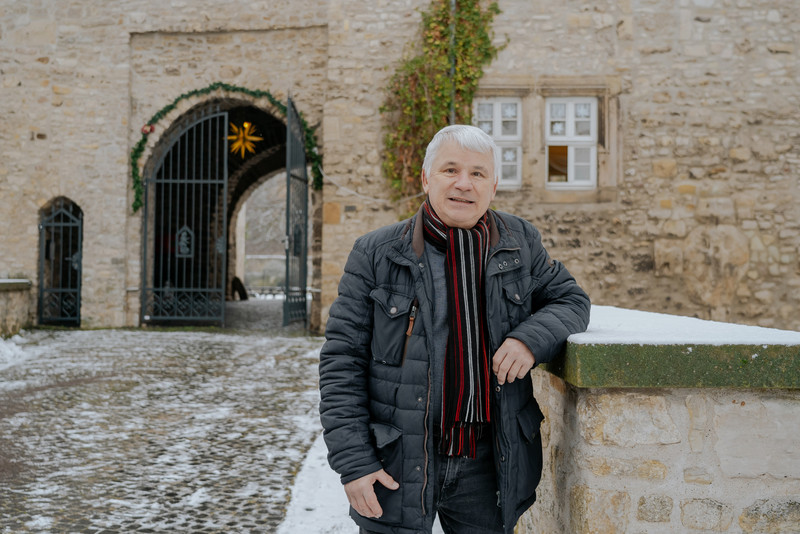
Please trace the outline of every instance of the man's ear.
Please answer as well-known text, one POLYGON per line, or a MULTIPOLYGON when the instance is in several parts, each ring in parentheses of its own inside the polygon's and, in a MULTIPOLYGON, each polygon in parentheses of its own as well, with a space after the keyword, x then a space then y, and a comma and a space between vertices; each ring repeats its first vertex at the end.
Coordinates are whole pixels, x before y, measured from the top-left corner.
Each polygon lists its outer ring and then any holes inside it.
POLYGON ((421 182, 423 190, 426 194, 428 191, 428 186, 429 186, 427 178, 423 169, 421 172, 421 182))

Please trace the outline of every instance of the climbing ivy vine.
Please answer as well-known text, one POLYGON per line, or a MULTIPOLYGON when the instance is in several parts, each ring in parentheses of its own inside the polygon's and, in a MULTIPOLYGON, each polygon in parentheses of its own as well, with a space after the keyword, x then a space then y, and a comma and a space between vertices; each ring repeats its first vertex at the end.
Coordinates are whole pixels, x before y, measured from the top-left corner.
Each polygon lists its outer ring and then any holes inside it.
MULTIPOLYGON (((500 48, 494 45, 491 24, 500 10, 496 2, 488 4, 479 0, 458 0, 454 19, 455 37, 451 41, 451 0, 432 0, 428 10, 422 13, 421 37, 409 51, 391 79, 387 89, 387 96, 381 110, 385 117, 383 172, 389 180, 398 197, 411 197, 421 192, 420 173, 426 146, 435 133, 450 122, 451 102, 454 102, 455 123, 471 123, 472 101, 484 68, 497 54, 500 48), (454 72, 450 72, 452 57, 455 64, 454 72)), ((410 203, 404 208, 410 212, 415 207, 410 203)))
MULTIPOLYGON (((161 109, 152 116, 142 128, 141 137, 131 151, 132 187, 134 191, 134 198, 132 209, 134 213, 142 207, 144 189, 139 168, 139 161, 145 150, 148 135, 155 130, 155 126, 159 121, 176 108, 179 102, 188 98, 205 95, 221 90, 230 93, 241 93, 257 99, 266 98, 285 119, 286 115, 286 105, 281 102, 268 91, 253 90, 221 82, 216 82, 204 88, 193 90, 180 95, 172 102, 161 109)), ((305 118, 300 116, 303 128, 307 162, 311 166, 312 176, 312 187, 318 190, 322 188, 323 179, 322 174, 322 158, 318 151, 315 130, 307 125, 305 118)))

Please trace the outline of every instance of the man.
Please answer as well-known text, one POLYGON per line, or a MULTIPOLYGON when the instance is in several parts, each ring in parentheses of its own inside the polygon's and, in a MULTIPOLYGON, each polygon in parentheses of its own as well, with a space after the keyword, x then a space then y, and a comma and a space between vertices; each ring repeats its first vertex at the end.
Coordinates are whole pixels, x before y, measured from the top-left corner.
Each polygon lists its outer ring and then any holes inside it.
POLYGON ((321 415, 330 466, 339 473, 351 506, 350 514, 364 533, 430 533, 436 514, 446 534, 511 533, 520 515, 531 506, 543 466, 539 425, 544 418, 533 396, 529 372, 535 364, 550 361, 563 347, 567 336, 587 328, 590 300, 565 268, 546 254, 538 230, 518 217, 488 209, 496 193, 500 167, 497 146, 485 132, 472 126, 452 125, 439 131, 427 147, 421 178, 427 198, 414 218, 365 234, 355 242, 339 286, 339 295, 330 310, 320 364, 321 415))

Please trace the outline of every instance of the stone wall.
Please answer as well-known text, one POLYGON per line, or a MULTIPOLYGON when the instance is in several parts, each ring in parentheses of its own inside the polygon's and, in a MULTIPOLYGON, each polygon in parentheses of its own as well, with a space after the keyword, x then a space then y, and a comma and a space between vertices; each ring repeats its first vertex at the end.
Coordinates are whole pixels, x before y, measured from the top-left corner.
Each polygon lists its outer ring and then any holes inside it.
POLYGON ((544 370, 534 371, 534 387, 546 418, 542 426, 545 467, 536 505, 520 521, 518 533, 667 533, 697 531, 709 532, 780 533, 796 532, 800 523, 800 445, 800 392, 789 390, 685 389, 634 389, 576 388, 544 370))
POLYGON ((527 156, 522 192, 500 192, 495 205, 524 215, 540 227, 552 254, 566 263, 597 303, 800 330, 797 313, 800 282, 800 195, 796 178, 800 171, 800 89, 797 30, 800 25, 800 3, 772 0, 741 2, 721 0, 607 0, 589 4, 504 2, 494 30, 509 43, 492 64, 482 82, 486 95, 499 86, 521 87, 529 91, 522 104, 535 115, 542 111, 541 99, 549 77, 571 78, 577 87, 586 76, 599 79, 618 108, 618 115, 606 117, 619 137, 619 169, 606 201, 576 202, 566 194, 561 203, 543 190, 543 150, 537 137, 527 156))
MULTIPOLYGON (((507 43, 481 80, 481 96, 512 95, 523 98, 524 125, 523 183, 521 191, 500 191, 493 206, 527 217, 541 229, 550 252, 566 264, 597 303, 800 330, 800 319, 795 312, 800 299, 800 200, 796 177, 800 171, 800 85, 797 69, 797 30, 800 23, 800 4, 778 0, 662 0, 536 3, 519 0, 502 0, 494 26, 497 43, 507 43), (543 99, 554 86, 601 95, 606 104, 605 137, 612 142, 600 161, 606 175, 599 191, 590 194, 558 193, 545 189, 542 135, 543 99)), ((383 4, 365 14, 355 1, 332 3, 329 31, 331 92, 326 107, 326 171, 343 186, 326 185, 324 211, 323 309, 331 304, 347 251, 355 236, 399 217, 391 203, 364 197, 389 198, 380 174, 380 93, 405 44, 416 34, 418 18, 409 13, 426 2, 383 4)))
MULTIPOLYGON (((610 0, 548 3, 502 0, 494 28, 498 44, 506 44, 481 81, 480 95, 511 94, 522 97, 524 118, 523 184, 520 191, 500 191, 493 205, 525 216, 541 228, 551 254, 564 262, 598 303, 800 330, 800 277, 800 201, 796 178, 800 170, 800 84, 797 67, 800 4, 783 0, 610 0), (600 158, 602 185, 594 192, 556 193, 545 188, 541 128, 544 97, 565 90, 590 93, 602 99, 605 142, 600 158)), ((141 272, 141 213, 131 213, 130 153, 146 120, 183 93, 217 82, 270 91, 283 100, 290 90, 310 124, 317 126, 326 173, 325 192, 314 194, 314 286, 321 287, 321 323, 327 315, 348 252, 356 236, 397 219, 404 204, 393 201, 380 167, 384 123, 379 112, 387 80, 417 34, 426 0, 360 2, 355 0, 255 1, 232 6, 209 0, 168 2, 132 0, 123 4, 98 0, 0 0, 0 223, 0 251, 0 276, 21 275, 36 282, 39 209, 56 196, 70 197, 84 212, 83 325, 138 325, 141 272)), ((195 97, 158 123, 140 165, 144 165, 161 135, 186 109, 205 100, 195 97)))
MULTIPOLYGON (((158 111, 184 93, 219 81, 251 89, 268 90, 284 101, 290 90, 309 123, 321 125, 326 83, 328 1, 323 0, 257 1, 232 6, 209 0, 186 2, 77 0, 60 2, 0 0, 0 147, 0 217, 4 230, 0 234, 0 276, 20 273, 37 283, 39 209, 53 197, 65 196, 77 203, 84 212, 82 326, 138 325, 141 278, 141 212, 132 213, 130 150, 139 139, 141 126, 158 111)), ((140 164, 145 164, 155 142, 180 114, 203 99, 188 101, 158 124, 140 164)))
POLYGON ((321 285, 322 321, 326 320, 329 308, 336 296, 338 283, 348 254, 355 239, 363 233, 398 220, 398 203, 391 202, 391 192, 381 170, 382 120, 379 110, 385 97, 384 89, 393 70, 411 40, 418 35, 420 20, 417 9, 427 6, 426 0, 381 0, 371 3, 368 11, 362 2, 347 0, 332 0, 330 6, 328 25, 329 51, 328 67, 329 91, 325 106, 324 163, 327 177, 323 194, 321 285))

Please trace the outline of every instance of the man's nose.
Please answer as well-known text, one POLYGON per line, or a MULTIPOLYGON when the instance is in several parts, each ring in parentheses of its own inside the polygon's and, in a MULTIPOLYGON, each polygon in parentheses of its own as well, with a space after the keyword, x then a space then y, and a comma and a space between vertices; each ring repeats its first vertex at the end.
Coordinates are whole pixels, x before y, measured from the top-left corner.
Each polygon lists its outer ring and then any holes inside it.
POLYGON ((455 187, 461 190, 468 190, 472 188, 472 182, 467 171, 463 171, 458 174, 455 183, 455 187))

